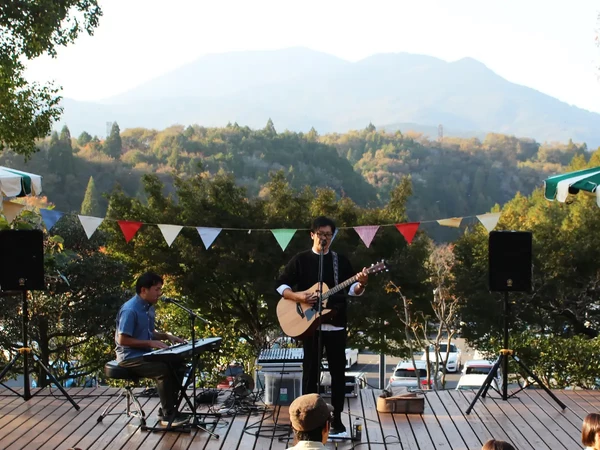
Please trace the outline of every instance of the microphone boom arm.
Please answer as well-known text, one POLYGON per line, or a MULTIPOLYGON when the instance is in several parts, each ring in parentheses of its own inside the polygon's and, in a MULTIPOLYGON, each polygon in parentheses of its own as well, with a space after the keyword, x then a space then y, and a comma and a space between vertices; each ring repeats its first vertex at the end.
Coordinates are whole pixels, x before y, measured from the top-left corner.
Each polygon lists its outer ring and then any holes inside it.
POLYGON ((175 305, 186 312, 191 316, 193 316, 198 319, 207 324, 211 324, 211 321, 208 320, 200 316, 192 310, 188 308, 175 299, 164 297, 160 299, 167 303, 170 303, 175 305))

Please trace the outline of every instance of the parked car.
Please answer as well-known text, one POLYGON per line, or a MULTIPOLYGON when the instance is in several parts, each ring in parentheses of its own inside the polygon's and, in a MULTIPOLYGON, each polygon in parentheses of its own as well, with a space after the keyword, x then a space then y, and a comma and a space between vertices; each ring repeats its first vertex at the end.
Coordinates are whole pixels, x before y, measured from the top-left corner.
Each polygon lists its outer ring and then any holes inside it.
POLYGON ((463 367, 462 374, 481 374, 485 375, 489 373, 493 367, 496 362, 492 361, 481 359, 475 359, 466 361, 463 367))
POLYGON ((431 389, 435 379, 440 380, 442 375, 439 371, 435 370, 434 364, 430 364, 430 370, 431 378, 428 383, 427 376, 427 361, 415 361, 414 366, 412 360, 403 360, 398 363, 391 377, 390 376, 389 386, 394 387, 407 387, 411 390, 416 389, 431 389), (421 382, 420 387, 417 382, 417 370, 421 382))
MULTIPOLYGON (((488 375, 482 374, 468 374, 461 376, 457 384, 456 390, 479 390, 484 383, 488 375)), ((491 387, 499 391, 499 385, 497 380, 493 377, 490 388, 491 387)))
MULTIPOLYGON (((473 359, 475 360, 470 360, 465 363, 462 371, 463 375, 488 375, 492 369, 496 361, 487 360, 483 359, 473 359)), ((503 368, 499 367, 495 378, 497 387, 502 385, 502 369, 503 368)))
MULTIPOLYGON (((447 353, 449 354, 447 363, 445 368, 446 372, 459 372, 462 363, 461 358, 461 352, 455 344, 450 344, 449 351, 448 350, 448 344, 439 344, 438 361, 440 365, 445 361, 447 353)), ((423 354, 421 358, 422 361, 426 361, 428 354, 430 362, 435 363, 436 360, 435 355, 435 347, 432 343, 423 354)))
MULTIPOLYGON (((357 363, 359 351, 356 349, 346 348, 345 350, 346 360, 346 364, 345 368, 350 369, 353 365, 357 363)), ((326 357, 325 356, 322 360, 322 365, 324 369, 328 369, 328 362, 326 357)))

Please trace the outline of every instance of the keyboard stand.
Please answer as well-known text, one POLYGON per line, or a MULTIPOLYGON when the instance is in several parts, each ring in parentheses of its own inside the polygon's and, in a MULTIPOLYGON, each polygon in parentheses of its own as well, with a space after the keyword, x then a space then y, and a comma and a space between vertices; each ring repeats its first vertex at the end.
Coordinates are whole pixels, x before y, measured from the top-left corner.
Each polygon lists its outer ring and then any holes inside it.
MULTIPOLYGON (((197 428, 208 433, 214 438, 219 439, 219 435, 207 428, 207 426, 212 425, 213 430, 215 429, 221 416, 221 413, 198 413, 196 409, 198 408, 196 395, 192 401, 187 393, 187 389, 190 384, 196 382, 196 372, 198 364, 201 355, 195 355, 192 359, 192 364, 190 374, 186 379, 182 380, 182 388, 177 403, 176 408, 178 411, 183 399, 190 409, 192 417, 190 421, 186 426, 197 428), (216 421, 209 422, 200 419, 200 415, 205 417, 211 416, 215 417, 216 421)), ((174 370, 170 364, 172 372, 176 375, 174 370)))
POLYGON ((180 379, 174 367, 172 362, 165 361, 169 368, 173 377, 179 382, 180 388, 176 404, 176 410, 181 412, 180 408, 184 399, 191 412, 191 418, 189 422, 184 425, 176 426, 166 425, 168 426, 159 426, 159 421, 156 422, 154 426, 149 427, 145 425, 141 427, 141 431, 163 432, 167 432, 171 431, 183 433, 190 433, 192 426, 208 433, 214 438, 219 439, 219 435, 205 427, 212 425, 214 431, 221 415, 220 413, 199 413, 196 411, 197 407, 195 396, 193 403, 186 391, 191 383, 195 383, 196 379, 195 375, 201 355, 197 354, 192 357, 192 364, 189 372, 189 376, 180 379), (200 416, 215 416, 217 421, 208 422, 200 419, 200 416))

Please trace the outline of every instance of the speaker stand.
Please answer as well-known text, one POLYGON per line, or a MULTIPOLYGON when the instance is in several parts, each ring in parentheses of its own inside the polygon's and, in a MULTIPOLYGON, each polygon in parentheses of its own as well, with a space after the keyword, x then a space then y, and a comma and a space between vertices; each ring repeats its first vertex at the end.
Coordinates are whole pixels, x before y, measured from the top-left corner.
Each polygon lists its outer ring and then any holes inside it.
POLYGON ((524 388, 518 390, 509 396, 508 393, 508 357, 510 356, 526 373, 530 377, 564 410, 567 406, 559 400, 542 382, 514 353, 514 351, 509 349, 509 337, 508 324, 509 308, 508 291, 504 291, 504 349, 500 350, 500 354, 498 359, 489 373, 472 402, 466 410, 466 414, 469 415, 477 400, 481 397, 485 398, 487 392, 491 385, 492 381, 496 378, 499 367, 502 366, 502 390, 501 395, 503 400, 505 401, 514 396, 524 388))
POLYGON ((23 288, 22 293, 22 347, 18 349, 17 353, 13 359, 8 363, 0 373, 0 380, 2 380, 5 375, 16 363, 21 356, 23 356, 23 381, 24 385, 22 394, 5 385, 0 381, 0 384, 22 398, 27 401, 42 391, 41 389, 32 396, 29 383, 29 354, 33 359, 43 370, 77 411, 80 408, 56 378, 42 362, 39 357, 35 354, 31 348, 27 346, 28 342, 28 313, 27 290, 23 288))

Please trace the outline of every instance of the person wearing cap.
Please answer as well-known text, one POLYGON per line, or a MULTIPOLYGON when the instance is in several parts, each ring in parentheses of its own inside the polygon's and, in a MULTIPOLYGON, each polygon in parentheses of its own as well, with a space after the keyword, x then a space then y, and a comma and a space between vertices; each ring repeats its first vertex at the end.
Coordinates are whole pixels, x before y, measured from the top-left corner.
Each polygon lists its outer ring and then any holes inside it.
MULTIPOLYGON (((283 298, 299 303, 306 303, 315 306, 318 296, 309 289, 319 281, 319 264, 320 252, 323 251, 323 281, 330 289, 355 275, 357 281, 347 289, 343 289, 328 298, 326 307, 334 312, 323 318, 320 326, 321 338, 321 354, 324 347, 328 363, 328 368, 331 378, 331 401, 334 408, 333 421, 331 425, 331 435, 343 435, 347 430, 341 419, 345 400, 345 385, 347 321, 347 296, 362 296, 367 285, 368 275, 366 268, 356 274, 348 258, 329 250, 336 231, 336 225, 332 219, 320 215, 312 222, 311 232, 312 248, 297 254, 290 260, 276 282, 276 289, 283 298)), ((317 332, 303 339, 303 366, 302 393, 318 393, 318 385, 320 364, 317 332)))
POLYGON ((332 406, 328 404, 317 394, 306 394, 295 399, 289 407, 290 420, 293 428, 296 445, 288 449, 298 450, 310 450, 325 449, 324 445, 328 440, 330 428, 330 421, 334 410, 332 406))

